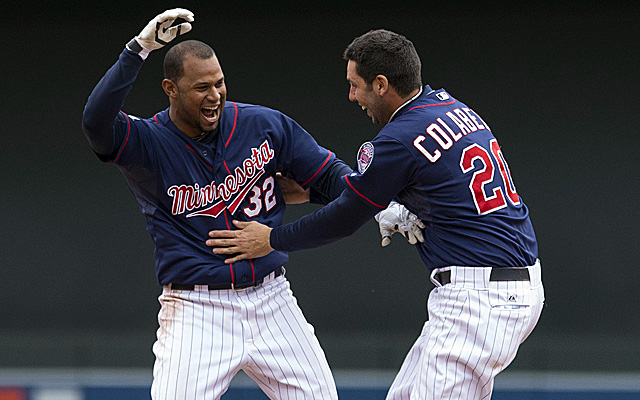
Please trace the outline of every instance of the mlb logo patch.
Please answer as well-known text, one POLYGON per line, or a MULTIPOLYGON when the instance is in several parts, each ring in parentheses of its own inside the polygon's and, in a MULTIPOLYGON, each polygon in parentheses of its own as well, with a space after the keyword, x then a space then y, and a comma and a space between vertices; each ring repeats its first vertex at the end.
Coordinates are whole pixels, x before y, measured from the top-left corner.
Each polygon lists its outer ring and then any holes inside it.
POLYGON ((360 148, 358 152, 357 163, 359 173, 362 174, 365 172, 370 165, 373 159, 374 155, 374 145, 370 142, 365 142, 360 148))
POLYGON ((450 98, 448 94, 444 92, 438 92, 440 93, 436 93, 436 97, 442 101, 447 100, 450 98))

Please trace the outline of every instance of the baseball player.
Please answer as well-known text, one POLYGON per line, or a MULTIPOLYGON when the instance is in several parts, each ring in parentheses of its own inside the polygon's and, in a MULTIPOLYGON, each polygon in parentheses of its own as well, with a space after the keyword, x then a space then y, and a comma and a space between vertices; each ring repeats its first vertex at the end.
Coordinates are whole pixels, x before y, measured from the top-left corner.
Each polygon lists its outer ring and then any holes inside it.
MULTIPOLYGON (((319 146, 309 134, 294 121, 281 113, 264 107, 227 101, 224 75, 214 52, 208 45, 198 41, 185 41, 174 46, 166 53, 162 86, 169 99, 169 108, 145 120, 119 111, 148 54, 190 30, 195 15, 186 9, 173 9, 158 15, 127 46, 90 95, 83 114, 83 128, 91 146, 101 160, 115 164, 120 168, 147 221, 147 229, 154 240, 157 278, 163 289, 160 297, 159 328, 153 350, 156 357, 151 394, 153 399, 219 399, 236 373, 242 368, 271 399, 337 399, 335 384, 323 351, 291 292, 283 267, 289 258, 286 252, 274 252, 265 257, 225 265, 224 257, 213 254, 204 243, 209 229, 229 229, 231 219, 255 220, 274 227, 282 223, 286 196, 291 196, 290 190, 282 191, 277 176, 297 182, 313 202, 325 203, 337 197, 344 188, 339 176, 352 171, 331 152, 319 146)), ((396 218, 384 228, 389 236, 399 230, 411 235, 411 227, 396 218)))
MULTIPOLYGON (((356 38, 346 49, 347 79, 350 84, 349 99, 358 103, 374 123, 384 125, 378 136, 360 146, 357 158, 357 170, 343 177, 347 189, 332 203, 294 223, 272 228, 254 222, 234 221, 243 230, 210 232, 208 243, 216 254, 229 254, 228 263, 269 253, 272 249, 292 251, 326 244, 348 235, 394 200, 403 205, 425 223, 424 241, 416 245, 436 287, 429 295, 428 308, 429 318, 390 388, 387 399, 488 399, 491 395, 495 376, 512 362, 519 346, 532 331, 540 315, 544 297, 536 239, 527 207, 518 193, 503 152, 489 126, 477 113, 443 89, 435 90, 421 82, 421 63, 413 44, 403 36, 384 30, 375 30, 356 38)), ((387 214, 398 215, 399 211, 391 207, 381 212, 383 219, 387 214)), ((403 273, 397 266, 392 266, 393 274, 403 273)))

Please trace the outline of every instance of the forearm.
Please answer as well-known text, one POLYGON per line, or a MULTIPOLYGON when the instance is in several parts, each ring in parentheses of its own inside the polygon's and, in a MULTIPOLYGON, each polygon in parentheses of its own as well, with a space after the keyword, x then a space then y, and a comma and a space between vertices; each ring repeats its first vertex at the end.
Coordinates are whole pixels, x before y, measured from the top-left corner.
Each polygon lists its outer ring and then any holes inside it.
POLYGON ((82 123, 83 130, 91 146, 98 154, 109 155, 113 152, 116 146, 120 144, 122 138, 117 138, 114 128, 114 123, 134 82, 143 63, 142 59, 135 53, 125 49, 120 55, 119 59, 106 73, 93 90, 85 106, 82 123))
POLYGON ((345 163, 341 160, 336 158, 333 163, 329 167, 326 174, 321 177, 311 186, 310 195, 310 202, 316 204, 327 204, 340 196, 345 187, 341 179, 341 177, 352 172, 352 169, 345 163))
POLYGON ((308 215, 292 223, 280 226, 273 229, 270 234, 270 245, 274 250, 294 251, 318 247, 351 235, 374 216, 380 209, 359 199, 349 191, 344 191, 336 200, 308 215))

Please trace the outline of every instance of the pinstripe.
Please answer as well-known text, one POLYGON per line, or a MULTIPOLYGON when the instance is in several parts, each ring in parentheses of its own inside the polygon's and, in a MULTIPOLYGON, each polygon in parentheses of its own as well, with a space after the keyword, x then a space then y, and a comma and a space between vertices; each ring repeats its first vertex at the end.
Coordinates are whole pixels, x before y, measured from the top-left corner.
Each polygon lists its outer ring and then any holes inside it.
POLYGON ((190 317, 191 323, 191 338, 189 342, 189 347, 187 363, 187 370, 185 374, 181 374, 184 376, 185 383, 184 388, 185 386, 184 392, 186 398, 188 393, 188 389, 189 377, 191 376, 190 371, 192 366, 191 363, 191 359, 193 352, 194 336, 195 322, 196 308, 197 302, 192 301, 191 296, 192 292, 190 292, 188 296, 188 302, 192 305, 192 309, 190 317))
POLYGON ((451 286, 439 287, 431 292, 428 303, 429 319, 424 325, 423 330, 405 359, 387 395, 387 400, 415 399, 418 394, 421 399, 432 400, 446 398, 451 399, 488 399, 491 395, 495 376, 510 364, 515 357, 519 346, 533 330, 540 315, 544 294, 539 275, 539 264, 530 269, 531 282, 519 281, 503 281, 489 282, 490 268, 451 267, 451 286), (516 304, 509 299, 510 294, 516 296, 516 304))
MULTIPOLYGON (((423 398, 428 399, 428 388, 430 387, 432 391, 435 391, 436 387, 435 381, 438 375, 437 367, 436 363, 429 361, 433 359, 432 354, 436 351, 438 346, 437 339, 439 333, 444 327, 446 320, 442 317, 443 313, 441 309, 446 309, 447 304, 443 302, 433 302, 436 306, 433 315, 436 319, 435 323, 430 324, 430 328, 427 335, 425 342, 426 349, 428 350, 426 357, 427 361, 421 364, 424 368, 420 368, 419 379, 421 383, 420 388, 425 389, 423 398), (426 381, 430 375, 434 377, 434 381, 433 385, 427 385, 426 381), (435 344, 433 342, 435 337, 435 344)), ((443 288, 439 288, 437 292, 433 294, 437 297, 442 296, 442 291, 447 290, 443 288)), ((435 392, 433 394, 435 397, 435 392)))
MULTIPOLYGON (((285 298, 285 290, 281 287, 274 295, 274 302, 277 304, 283 315, 283 319, 289 329, 290 334, 288 335, 284 332, 283 327, 280 323, 277 326, 283 337, 291 349, 293 347, 287 338, 291 336, 295 338, 300 349, 307 359, 307 363, 310 368, 314 369, 309 360, 306 353, 306 348, 299 343, 297 331, 296 333, 289 323, 290 318, 287 318, 284 314, 284 309, 291 311, 290 299, 285 298), (283 303, 279 303, 279 300, 283 300, 283 303)), ((307 383, 308 391, 316 398, 306 373, 306 368, 302 367, 301 370, 307 383)), ((294 357, 298 365, 302 365, 297 355, 298 351, 292 351, 294 357)), ((273 314, 273 308, 269 305, 270 310, 273 314)), ((300 381, 296 375, 296 380, 298 380, 298 386, 300 381)), ((293 319, 296 320, 295 315, 292 315, 293 319)))
MULTIPOLYGON (((287 363, 291 371, 294 371, 293 376, 297 383, 297 387, 302 387, 299 379, 295 371, 296 371, 289 362, 286 352, 283 350, 281 345, 278 340, 269 326, 267 326, 267 330, 268 330, 273 340, 278 346, 281 352, 282 357, 287 363)), ((267 301, 265 305, 269 308, 272 319, 276 321, 276 326, 280 332, 282 338, 286 338, 287 337, 286 333, 282 330, 280 323, 281 318, 277 318, 274 313, 273 309, 271 306, 271 301, 267 301)), ((293 350, 288 342, 287 343, 294 358, 297 352, 293 350)), ((281 370, 284 379, 288 375, 283 372, 281 367, 277 361, 278 365, 281 370)), ((287 395, 289 395, 289 387, 288 383, 285 387, 287 391, 287 395)), ((271 291, 269 292, 267 297, 270 297, 275 294, 271 291)), ((278 359, 271 351, 271 355, 276 361, 278 359)), ((276 382, 280 388, 281 384, 277 378, 276 382)), ((294 393, 297 399, 297 393, 295 390, 294 393)), ((307 386, 309 386, 309 382, 307 378, 307 386)), ((274 299, 273 301, 277 301, 274 295, 274 299)), ((264 340, 263 338, 263 343, 267 343, 264 340)), ((281 319, 285 319, 283 315, 281 319)), ((263 288, 262 288, 265 292, 267 291, 263 288)), ((265 317, 265 323, 266 321, 266 315, 265 317)), ((298 361, 297 365, 300 365, 298 361)), ((264 312, 266 313, 266 309, 264 312)))
MULTIPOLYGON (((446 334, 442 343, 438 343, 438 338, 442 337, 446 323, 446 319, 442 318, 442 326, 433 333, 437 340, 431 345, 436 352, 435 360, 429 355, 428 360, 433 360, 433 362, 428 361, 428 365, 435 368, 433 375, 433 399, 440 398, 444 394, 444 390, 446 387, 446 377, 449 364, 445 362, 444 365, 444 374, 441 386, 436 384, 437 378, 442 374, 438 372, 437 362, 440 358, 439 352, 442 348, 439 344, 446 344, 452 332, 457 328, 456 319, 461 316, 468 298, 465 296, 465 300, 460 306, 460 312, 453 318, 453 322, 446 334), (441 395, 437 396, 436 391, 438 388, 442 390, 441 395)), ((457 293, 455 301, 451 303, 451 312, 445 312, 444 315, 451 315, 455 308, 460 302, 460 295, 467 295, 466 292, 462 290, 457 290, 457 293)), ((455 349, 455 335, 454 338, 452 349, 455 349)), ((450 350, 446 360, 448 360, 451 353, 450 350)))
MULTIPOLYGON (((467 310, 467 314, 469 315, 466 325, 465 335, 462 341, 460 348, 467 348, 467 340, 469 332, 469 327, 470 327, 473 314, 473 307, 471 307, 471 301, 469 296, 468 298, 469 302, 465 304, 467 310)), ((458 377, 458 373, 461 367, 463 374, 463 383, 466 376, 466 364, 460 364, 461 355, 464 353, 461 350, 457 355, 454 365, 459 367, 455 369, 454 379, 457 383, 458 377)), ((459 385, 455 385, 452 389, 449 394, 449 399, 451 399, 455 391, 455 389, 459 385)), ((448 357, 446 362, 448 366, 448 357)))
POLYGON ((203 362, 203 355, 209 355, 204 360, 210 360, 212 353, 206 349, 209 347, 209 343, 212 339, 211 335, 207 333, 206 324, 207 326, 207 317, 213 319, 213 315, 215 311, 213 308, 207 308, 207 302, 210 297, 201 292, 198 295, 198 303, 201 309, 200 330, 200 344, 198 353, 197 364, 196 379, 194 387, 194 400, 205 397, 206 396, 207 384, 206 378, 204 381, 204 385, 201 384, 204 373, 202 366, 205 364, 211 364, 208 362, 203 362))
POLYGON ((168 371, 164 377, 166 381, 165 400, 167 399, 167 395, 169 390, 169 383, 172 369, 171 365, 174 358, 172 352, 173 354, 175 336, 174 331, 176 328, 176 318, 175 318, 179 302, 175 301, 172 303, 174 304, 173 311, 171 318, 172 322, 171 324, 171 329, 169 334, 171 339, 171 344, 168 349, 169 356, 169 360, 168 371))
MULTIPOLYGON (((321 360, 319 355, 322 351, 317 341, 311 342, 311 336, 316 337, 311 332, 311 330, 295 300, 291 291, 288 287, 287 290, 279 293, 281 298, 288 294, 290 300, 293 300, 285 303, 289 311, 294 317, 292 321, 297 323, 297 327, 301 333, 307 345, 303 346, 300 342, 299 335, 293 335, 302 350, 302 355, 303 354, 321 389, 322 390, 325 385, 321 385, 315 370, 319 367, 330 374, 328 365, 324 358, 321 360), (317 350, 311 352, 314 358, 315 366, 310 358, 307 350, 317 348, 317 350), (325 368, 322 368, 324 363, 325 368)), ((290 324, 290 319, 285 319, 285 321, 291 331, 294 331, 290 324)), ((325 373, 323 371, 323 378, 326 384, 329 381, 325 373)), ((304 368, 303 371, 308 382, 309 379, 304 368)), ((315 400, 315 393, 312 389, 311 393, 315 400)))
MULTIPOLYGON (((205 322, 205 310, 204 303, 202 299, 201 292, 198 295, 198 303, 202 305, 201 330, 200 335, 200 350, 198 353, 197 370, 196 375, 196 379, 194 387, 195 388, 194 399, 196 399, 199 390, 200 370, 202 363, 202 356, 204 347, 205 329, 204 330, 205 322)), ((211 309, 212 314, 214 309, 211 309)), ((206 391, 206 387, 203 391, 204 392, 206 391)))
MULTIPOLYGON (((454 376, 453 382, 457 382, 457 378, 458 366, 457 361, 454 363, 450 363, 451 351, 450 351, 446 358, 444 363, 445 367, 445 371, 443 379, 444 383, 448 382, 447 378, 450 368, 447 367, 452 367, 454 376)), ((466 339, 466 333, 463 339, 458 333, 458 329, 457 328, 453 338, 452 349, 456 350, 461 348, 465 348, 464 346, 466 339), (462 344, 461 347, 458 339, 462 339, 462 344)), ((457 301, 460 302, 459 296, 462 294, 466 294, 464 304, 461 304, 459 313, 456 317, 456 321, 465 313, 469 299, 468 293, 463 290, 459 290, 457 301)), ((455 385, 447 385, 442 388, 442 392, 439 397, 440 398, 445 395, 444 389, 449 386, 451 387, 450 394, 454 391, 455 385)), ((448 342, 449 335, 454 329, 459 327, 461 325, 454 323, 444 342, 448 342)), ((465 324, 468 332, 468 327, 470 322, 468 319, 465 324)), ((461 351, 456 351, 458 354, 456 358, 459 359, 461 351)))
MULTIPOLYGON (((260 350, 254 345, 254 348, 256 348, 257 352, 262 358, 265 364, 269 370, 271 376, 273 376, 278 384, 278 391, 281 395, 281 390, 279 382, 270 364, 260 350)), ((254 313, 254 318, 257 330, 259 336, 263 342, 267 342, 262 335, 261 329, 259 329, 259 324, 256 313, 254 313)), ((274 340, 271 342, 275 342, 280 349, 281 352, 284 353, 280 345, 276 340, 267 323, 266 325, 269 332, 274 340)), ((276 365, 283 377, 287 376, 279 363, 276 363, 276 365)), ((277 358, 273 353, 271 346, 267 347, 272 357, 275 361, 277 358)), ((250 336, 253 337, 254 335, 251 325, 249 325, 250 332, 250 336)), ((247 299, 255 308, 255 304, 250 300, 248 293, 247 292, 247 299)), ((247 312, 247 320, 249 320, 248 311, 247 312)), ((288 396, 288 389, 285 387, 286 391, 288 396)), ((289 368, 293 369, 292 368, 289 363, 289 368)), ((256 364, 254 361, 254 365, 256 364)))
MULTIPOLYGON (((215 331, 216 322, 215 324, 216 312, 218 308, 214 307, 213 299, 211 294, 209 294, 208 299, 211 306, 211 334, 210 338, 211 342, 209 353, 212 357, 214 353, 214 341, 213 334, 215 331)), ((207 365, 207 371, 205 383, 205 396, 207 395, 209 386, 208 384, 211 370, 211 365, 209 362, 207 365)), ((217 372, 215 377, 219 377, 220 367, 222 363, 221 356, 217 365, 217 372)), ((221 327, 221 331, 224 332, 224 318, 222 318, 221 327)), ((220 335, 222 343, 220 347, 223 347, 224 335, 220 335)), ((224 317, 224 308, 220 307, 219 308, 223 314, 224 317)), ((216 388, 214 383, 212 390, 215 392, 216 388)), ((215 395, 212 393, 212 397, 215 395)), ((218 298, 219 301, 219 295, 218 298)), ((204 328, 204 322, 203 325, 204 328)))
MULTIPOLYGON (((180 350, 178 353, 178 364, 175 370, 175 391, 174 398, 178 399, 177 395, 178 391, 178 384, 180 373, 180 368, 182 361, 182 355, 184 354, 183 350, 184 342, 184 332, 186 316, 186 307, 182 307, 183 311, 182 315, 180 319, 181 321, 181 325, 180 344, 180 350)), ((189 298, 190 291, 187 297, 188 302, 189 298)))
POLYGON ((265 373, 263 369, 259 365, 255 358, 250 354, 248 356, 255 368, 261 372, 259 374, 254 372, 253 368, 247 368, 244 370, 246 374, 260 386, 260 387, 267 395, 270 399, 276 398, 276 391, 270 383, 273 380, 276 384, 279 392, 281 393, 280 386, 276 380, 269 378, 270 374, 265 373), (264 379, 268 380, 265 383, 264 379))
MULTIPOLYGON (((492 359, 495 359, 494 367, 496 366, 501 358, 504 347, 504 338, 506 338, 509 330, 509 323, 511 320, 512 313, 508 311, 506 323, 502 324, 500 322, 504 313, 498 311, 498 320, 496 323, 496 327, 493 344, 491 347, 492 351, 487 357, 486 361, 480 376, 485 377, 486 383, 480 387, 481 381, 474 391, 474 395, 477 390, 480 389, 480 395, 484 394, 484 388, 488 385, 492 385, 494 374, 494 368, 490 368, 489 374, 485 374, 486 369, 492 359), (501 344, 500 349, 497 355, 495 354, 496 346, 496 340, 500 339, 499 343, 501 344), (502 325, 504 325, 502 335, 498 336, 498 328, 502 325)), ((484 399, 486 396, 491 394, 490 390, 488 394, 482 397, 484 399)))
MULTIPOLYGON (((288 336, 293 336, 306 360, 308 366, 314 373, 316 379, 314 380, 318 381, 317 374, 315 374, 315 369, 311 362, 307 353, 307 349, 314 347, 309 341, 303 329, 309 329, 308 326, 303 328, 300 324, 302 324, 304 320, 301 321, 300 318, 297 318, 293 309, 294 305, 288 300, 283 304, 292 315, 293 319, 285 318, 283 319, 292 335, 286 335, 283 329, 282 325, 278 324, 278 328, 289 345, 291 346, 288 339, 288 336), (300 343, 299 336, 295 331, 289 321, 291 320, 297 322, 299 331, 306 340, 308 346, 304 346, 300 343)), ((311 388, 312 386, 306 372, 306 368, 300 368, 303 374, 313 398, 315 399, 315 393, 311 388)), ((300 362, 297 353, 299 352, 293 352, 293 355, 298 365, 305 365, 300 362)), ((283 290, 278 293, 281 299, 285 299, 284 297, 286 292, 283 290)), ((278 297, 276 294, 275 300, 277 305, 278 297)), ((273 308, 269 305, 270 310, 273 314, 273 308)))
MULTIPOLYGON (((480 320, 480 316, 482 308, 480 306, 480 298, 478 295, 478 307, 473 307, 470 300, 470 314, 468 328, 474 319, 474 311, 477 311, 477 315, 476 320, 480 320)), ((465 382, 469 375, 473 381, 473 374, 469 374, 465 372, 463 375, 463 379, 460 385, 460 396, 462 396, 465 382)), ((467 342, 465 337, 465 347, 473 349, 478 339, 477 330, 476 331, 473 340, 473 344, 469 347, 466 346, 467 342)), ((471 361, 471 356, 464 362, 466 369, 471 369, 468 367, 471 361)), ((462 357, 463 352, 461 352, 462 357)), ((459 363, 459 359, 457 362, 459 363)))
POLYGON ((322 350, 290 290, 288 281, 283 277, 276 280, 272 279, 257 287, 248 289, 212 291, 197 286, 193 291, 171 290, 166 286, 160 299, 158 339, 154 346, 156 361, 151 393, 154 400, 169 399, 219 400, 238 371, 242 368, 255 381, 270 398, 276 400, 299 399, 304 400, 320 397, 324 399, 337 399, 335 384, 322 350))
POLYGON ((387 400, 391 400, 397 398, 408 398, 410 394, 411 383, 414 381, 416 372, 422 349, 422 345, 424 338, 423 334, 429 323, 428 320, 423 327, 419 336, 415 343, 410 350, 404 361, 398 374, 393 382, 386 398, 387 400))
MULTIPOLYGON (((297 383, 298 387, 301 387, 300 380, 296 372, 296 368, 292 367, 286 352, 283 349, 279 341, 272 331, 270 326, 266 323, 266 310, 262 310, 265 314, 265 324, 274 341, 278 346, 282 354, 281 355, 286 361, 290 369, 294 372, 293 375, 297 383)), ((275 316, 273 309, 271 306, 271 301, 267 301, 266 305, 269 309, 272 319, 276 321, 276 328, 281 332, 281 337, 286 339, 289 335, 284 332, 280 323, 280 319, 275 316)), ((292 354, 296 360, 297 369, 304 371, 304 369, 299 362, 296 351, 292 348, 288 340, 286 341, 292 354)), ((310 383, 305 372, 305 379, 307 383, 307 387, 310 387, 310 383)), ((272 290, 267 297, 269 297, 274 294, 272 290)), ((277 360, 272 351, 271 355, 277 360)), ((291 331, 291 335, 295 336, 295 334, 291 331)), ((283 377, 288 376, 283 373, 283 377)), ((276 297, 274 301, 278 301, 276 297)), ((261 289, 266 292, 264 288, 261 289)), ((287 387, 287 394, 289 390, 287 387)), ((297 399, 297 392, 295 392, 297 399)), ((286 322, 286 318, 284 318, 286 322)))
MULTIPOLYGON (((224 376, 226 377, 233 376, 231 373, 233 364, 233 359, 234 349, 236 344, 237 334, 234 333, 236 324, 231 323, 231 333, 230 337, 231 341, 229 349, 230 356, 228 365, 227 372, 224 376)), ((226 290, 227 294, 227 300, 231 308, 231 321, 234 321, 236 314, 234 303, 231 299, 231 292, 226 290)), ((241 334, 240 338, 243 340, 245 335, 244 334, 244 326, 240 324, 241 330, 241 334)), ((221 357, 224 357, 225 348, 221 348, 221 357)), ((242 346, 242 354, 240 359, 244 359, 244 346, 242 346)), ((217 380, 220 380, 220 375, 218 375, 217 380)), ((223 331, 221 336, 225 336, 223 331)), ((226 382, 222 384, 226 386, 226 382)))
MULTIPOLYGON (((489 334, 492 330, 490 329, 491 321, 490 317, 486 322, 485 326, 486 326, 485 332, 481 336, 482 340, 482 345, 479 352, 478 359, 475 364, 473 368, 474 373, 470 382, 470 386, 468 392, 470 392, 472 388, 471 386, 474 381, 478 381, 476 386, 480 384, 480 377, 477 372, 479 368, 478 367, 483 359, 483 355, 485 354, 485 349, 489 338, 489 334)), ((491 295, 489 291, 485 292, 480 292, 481 298, 484 297, 488 298, 484 302, 485 305, 490 303, 490 297, 491 295)), ((479 301, 480 310, 485 310, 487 309, 482 307, 482 300, 479 301)), ((492 314, 489 310, 489 316, 492 314)), ((474 388, 474 396, 476 390, 474 388)))
MULTIPOLYGON (((314 374, 318 388, 321 394, 326 391, 329 398, 333 398, 337 399, 337 394, 333 377, 323 351, 315 335, 312 331, 302 312, 299 307, 287 281, 275 294, 283 300, 286 307, 293 316, 293 322, 297 324, 298 328, 306 343, 306 346, 301 343, 299 339, 299 335, 294 335, 294 337, 300 347, 309 367, 314 374), (319 368, 322 372, 322 381, 319 380, 316 371, 319 368)), ((294 331, 290 324, 291 319, 284 319, 293 333, 294 331)), ((309 391, 315 397, 316 392, 313 387, 309 387, 309 391)), ((306 377, 306 370, 303 368, 302 370, 306 377)))

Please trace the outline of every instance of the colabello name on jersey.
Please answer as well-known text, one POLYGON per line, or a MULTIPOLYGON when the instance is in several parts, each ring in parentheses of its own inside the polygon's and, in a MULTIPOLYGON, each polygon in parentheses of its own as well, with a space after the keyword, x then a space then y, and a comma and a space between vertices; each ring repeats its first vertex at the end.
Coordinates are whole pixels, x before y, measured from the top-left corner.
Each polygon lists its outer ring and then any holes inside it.
MULTIPOLYGON (((456 108, 451 111, 446 112, 446 116, 457 128, 457 133, 441 118, 436 119, 437 122, 431 123, 426 129, 426 133, 438 144, 441 149, 445 151, 449 149, 464 136, 468 134, 483 130, 490 130, 487 124, 473 111, 466 107, 456 108)), ((442 155, 441 150, 435 149, 431 154, 421 143, 427 138, 423 135, 419 135, 413 142, 414 145, 430 162, 435 163, 442 155)))

